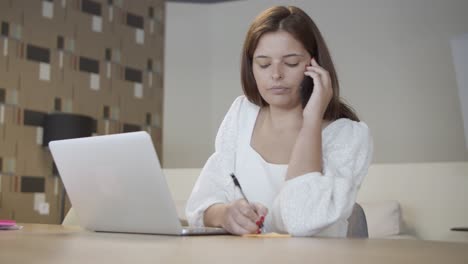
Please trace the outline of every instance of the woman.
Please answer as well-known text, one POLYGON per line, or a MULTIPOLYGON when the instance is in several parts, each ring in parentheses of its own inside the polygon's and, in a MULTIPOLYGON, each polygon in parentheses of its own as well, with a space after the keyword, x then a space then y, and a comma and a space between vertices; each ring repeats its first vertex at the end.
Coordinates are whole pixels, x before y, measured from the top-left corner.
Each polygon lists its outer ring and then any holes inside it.
POLYGON ((347 219, 350 215, 361 183, 368 170, 372 154, 372 142, 367 125, 360 121, 351 108, 340 101, 338 79, 327 47, 317 27, 308 15, 299 8, 278 6, 267 9, 254 20, 246 36, 242 55, 241 76, 244 94, 235 100, 225 117, 219 129, 215 144, 216 151, 207 161, 187 203, 186 213, 190 225, 222 227, 231 233, 239 235, 260 232, 260 226, 267 232, 289 233, 296 236, 321 236, 344 237, 347 232, 347 219), (249 202, 245 200, 231 178, 230 173, 236 176, 249 202))

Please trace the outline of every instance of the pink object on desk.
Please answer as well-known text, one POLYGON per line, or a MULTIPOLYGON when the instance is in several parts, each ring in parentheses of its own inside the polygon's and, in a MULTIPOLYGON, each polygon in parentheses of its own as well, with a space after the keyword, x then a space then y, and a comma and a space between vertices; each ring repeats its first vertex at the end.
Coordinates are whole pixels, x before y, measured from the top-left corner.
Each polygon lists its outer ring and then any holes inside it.
POLYGON ((0 220, 0 226, 12 226, 16 225, 16 222, 13 220, 0 220))

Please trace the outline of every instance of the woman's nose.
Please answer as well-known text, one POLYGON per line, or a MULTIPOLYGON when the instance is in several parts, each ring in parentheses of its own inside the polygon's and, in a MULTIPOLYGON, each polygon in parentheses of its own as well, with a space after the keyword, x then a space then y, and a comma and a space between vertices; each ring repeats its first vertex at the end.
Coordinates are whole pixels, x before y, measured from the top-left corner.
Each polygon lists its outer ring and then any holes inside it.
POLYGON ((279 68, 281 67, 275 66, 277 67, 273 67, 272 78, 274 80, 279 80, 283 78, 283 74, 281 69, 279 68))

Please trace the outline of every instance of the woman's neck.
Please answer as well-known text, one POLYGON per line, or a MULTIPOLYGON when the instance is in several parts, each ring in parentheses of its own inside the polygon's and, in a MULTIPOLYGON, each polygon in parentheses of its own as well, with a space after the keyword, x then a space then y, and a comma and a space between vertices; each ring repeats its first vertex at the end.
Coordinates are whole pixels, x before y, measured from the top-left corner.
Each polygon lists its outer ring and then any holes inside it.
POLYGON ((266 120, 273 130, 280 132, 294 130, 298 130, 302 127, 303 117, 303 110, 300 105, 294 108, 288 109, 280 108, 272 106, 266 106, 266 120))
MULTIPOLYGON (((303 122, 303 109, 300 104, 298 107, 288 109, 271 106, 265 106, 265 120, 271 128, 275 131, 279 132, 292 131, 290 130, 298 131, 302 128, 303 122)), ((332 121, 322 120, 322 129, 331 123, 332 121)))

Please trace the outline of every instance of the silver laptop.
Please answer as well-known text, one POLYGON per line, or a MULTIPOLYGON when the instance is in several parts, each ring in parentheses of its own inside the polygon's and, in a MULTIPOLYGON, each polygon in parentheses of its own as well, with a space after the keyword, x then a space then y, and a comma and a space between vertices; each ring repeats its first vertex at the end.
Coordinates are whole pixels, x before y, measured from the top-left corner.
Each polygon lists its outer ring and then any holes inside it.
POLYGON ((54 141, 49 143, 49 147, 73 207, 79 219, 81 226, 92 231, 175 235, 195 235, 226 234, 226 230, 219 228, 198 228, 182 227, 178 217, 176 208, 164 176, 150 136, 145 131, 74 139, 54 141))

